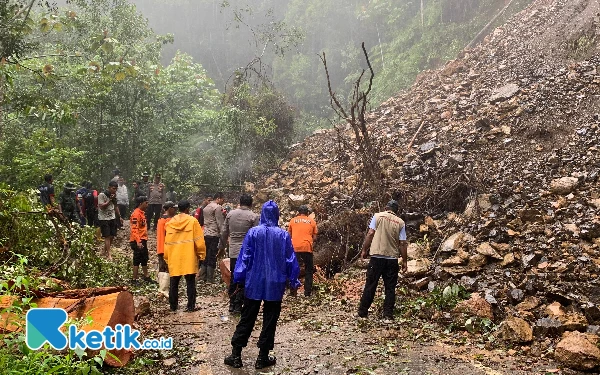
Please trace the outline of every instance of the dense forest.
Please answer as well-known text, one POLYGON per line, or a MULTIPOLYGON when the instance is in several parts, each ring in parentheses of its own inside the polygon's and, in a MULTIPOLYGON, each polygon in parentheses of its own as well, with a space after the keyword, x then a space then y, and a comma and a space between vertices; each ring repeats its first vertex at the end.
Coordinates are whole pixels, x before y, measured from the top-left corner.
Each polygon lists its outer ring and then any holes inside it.
POLYGON ((376 71, 371 107, 410 85, 419 72, 439 65, 456 55, 505 4, 511 5, 498 22, 524 7, 528 1, 481 0, 367 1, 280 1, 160 0, 129 2, 124 0, 72 1, 53 6, 45 2, 1 1, 3 22, 12 27, 3 28, 0 92, 0 179, 15 188, 29 188, 37 185, 44 173, 53 173, 59 183, 89 179, 97 183, 104 182, 116 166, 129 178, 146 171, 162 171, 167 183, 191 191, 194 184, 241 182, 273 167, 286 152, 288 146, 318 128, 329 127, 335 119, 329 107, 327 84, 319 53, 327 52, 333 88, 339 94, 347 93, 366 63, 359 46, 364 40, 376 71))

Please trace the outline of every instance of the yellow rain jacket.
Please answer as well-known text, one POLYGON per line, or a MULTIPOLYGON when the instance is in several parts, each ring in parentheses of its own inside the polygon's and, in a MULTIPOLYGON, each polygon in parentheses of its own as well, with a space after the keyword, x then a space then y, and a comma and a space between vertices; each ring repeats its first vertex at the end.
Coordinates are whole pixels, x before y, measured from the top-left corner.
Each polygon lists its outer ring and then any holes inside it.
POLYGON ((170 276, 180 276, 197 273, 199 260, 205 260, 206 250, 203 231, 198 222, 195 218, 187 214, 182 213, 175 216, 165 225, 166 233, 164 248, 164 259, 168 265, 170 276))

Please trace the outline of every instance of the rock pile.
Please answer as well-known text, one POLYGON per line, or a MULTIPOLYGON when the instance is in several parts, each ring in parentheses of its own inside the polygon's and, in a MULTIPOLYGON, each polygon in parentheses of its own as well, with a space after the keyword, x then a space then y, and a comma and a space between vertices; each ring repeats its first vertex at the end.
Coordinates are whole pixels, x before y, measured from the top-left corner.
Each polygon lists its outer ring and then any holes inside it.
MULTIPOLYGON (((389 194, 401 202, 410 240, 428 251, 412 250, 409 282, 423 288, 455 281, 478 293, 492 306, 506 340, 517 342, 542 341, 566 365, 590 369, 600 365, 600 357, 594 345, 600 326, 600 187, 598 181, 600 170, 600 3, 586 0, 538 0, 492 33, 476 49, 468 50, 439 70, 422 72, 411 89, 390 99, 368 115, 368 126, 375 141, 381 144, 382 181, 389 194), (406 148, 416 133, 414 146, 406 148)), ((288 158, 272 173, 256 184, 259 200, 274 199, 281 203, 284 223, 301 203, 311 205, 328 234, 318 241, 316 248, 338 248, 336 259, 351 259, 357 252, 369 217, 387 197, 373 197, 360 179, 361 163, 345 145, 352 144, 353 134, 343 123, 332 130, 320 130, 291 150, 288 158), (344 212, 344 225, 336 225, 340 212, 344 212)))

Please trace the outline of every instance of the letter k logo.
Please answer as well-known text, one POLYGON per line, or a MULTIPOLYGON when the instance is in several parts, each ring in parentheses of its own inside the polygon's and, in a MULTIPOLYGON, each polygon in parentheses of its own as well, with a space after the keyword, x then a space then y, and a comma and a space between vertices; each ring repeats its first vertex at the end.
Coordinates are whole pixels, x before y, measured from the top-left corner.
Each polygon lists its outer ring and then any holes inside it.
POLYGON ((61 350, 67 347, 68 342, 66 336, 62 333, 60 329, 67 320, 68 316, 64 309, 56 308, 31 308, 26 315, 26 343, 29 348, 33 350, 40 349, 47 341, 55 350, 61 350))

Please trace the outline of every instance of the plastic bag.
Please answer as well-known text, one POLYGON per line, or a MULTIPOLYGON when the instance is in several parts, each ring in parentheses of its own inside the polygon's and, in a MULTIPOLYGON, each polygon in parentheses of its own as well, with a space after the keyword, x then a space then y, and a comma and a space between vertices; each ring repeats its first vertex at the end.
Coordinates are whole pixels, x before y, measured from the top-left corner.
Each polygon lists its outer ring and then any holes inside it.
POLYGON ((169 273, 165 272, 160 272, 158 273, 159 293, 165 295, 168 299, 169 295, 169 291, 170 277, 169 273))

